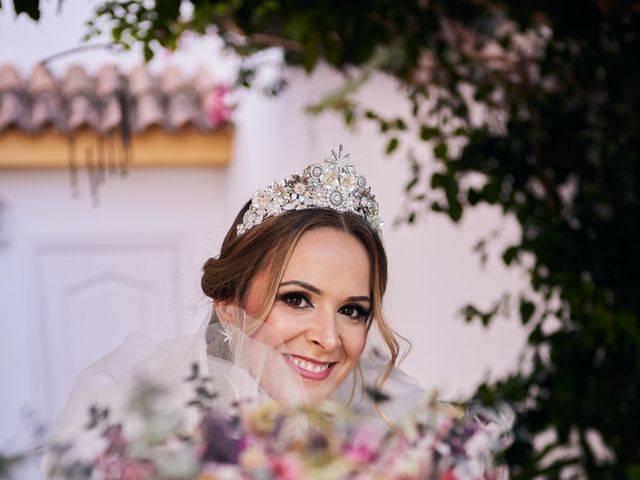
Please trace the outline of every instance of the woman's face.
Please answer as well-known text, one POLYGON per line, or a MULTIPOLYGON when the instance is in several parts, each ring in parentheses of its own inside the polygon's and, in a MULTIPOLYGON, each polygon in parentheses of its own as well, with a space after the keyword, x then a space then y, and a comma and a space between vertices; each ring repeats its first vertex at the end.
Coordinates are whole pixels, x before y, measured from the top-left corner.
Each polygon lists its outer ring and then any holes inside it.
MULTIPOLYGON (((270 332, 274 333, 283 341, 282 348, 284 361, 302 381, 310 402, 314 403, 326 399, 346 378, 354 368, 364 349, 367 331, 366 324, 371 312, 371 271, 369 257, 363 245, 352 235, 330 228, 319 228, 303 234, 294 249, 278 289, 273 307, 264 322, 270 326, 270 332)), ((249 315, 258 310, 265 282, 264 276, 258 275, 251 284, 247 295, 246 310, 249 315)), ((254 339, 261 340, 261 329, 254 334, 254 339)))

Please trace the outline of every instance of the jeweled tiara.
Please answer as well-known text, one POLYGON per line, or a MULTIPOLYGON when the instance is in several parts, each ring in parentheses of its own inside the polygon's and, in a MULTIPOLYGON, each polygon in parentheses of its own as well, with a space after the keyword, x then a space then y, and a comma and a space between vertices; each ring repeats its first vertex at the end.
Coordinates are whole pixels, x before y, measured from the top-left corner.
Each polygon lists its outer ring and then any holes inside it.
POLYGON ((317 208, 334 210, 340 212, 351 212, 364 218, 374 230, 381 233, 382 222, 378 215, 379 209, 375 196, 371 193, 365 177, 357 172, 354 165, 350 162, 349 154, 343 154, 342 145, 340 145, 338 152, 332 151, 330 156, 321 163, 311 164, 305 168, 302 175, 295 174, 289 179, 274 182, 269 186, 256 192, 252 198, 251 205, 244 215, 242 222, 237 225, 237 234, 241 235, 267 218, 279 215, 287 211, 317 208))

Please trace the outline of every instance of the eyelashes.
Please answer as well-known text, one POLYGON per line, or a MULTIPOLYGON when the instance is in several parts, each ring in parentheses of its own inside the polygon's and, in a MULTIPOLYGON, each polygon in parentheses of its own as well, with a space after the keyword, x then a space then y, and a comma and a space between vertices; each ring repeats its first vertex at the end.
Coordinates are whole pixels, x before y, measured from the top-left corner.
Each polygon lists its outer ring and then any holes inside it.
POLYGON ((311 303, 310 297, 306 294, 302 292, 288 292, 278 296, 278 300, 281 300, 292 308, 301 309, 314 306, 311 303))
POLYGON ((356 320, 363 321, 367 321, 371 314, 371 310, 365 308, 358 304, 349 304, 342 307, 339 311, 350 318, 356 320))
MULTIPOLYGON (((299 291, 295 291, 291 292, 288 292, 278 295, 277 299, 283 302, 290 307, 294 309, 300 310, 313 307, 310 296, 307 293, 299 291)), ((366 308, 359 304, 354 303, 341 306, 338 312, 352 320, 365 322, 369 320, 372 312, 370 308, 366 308)))

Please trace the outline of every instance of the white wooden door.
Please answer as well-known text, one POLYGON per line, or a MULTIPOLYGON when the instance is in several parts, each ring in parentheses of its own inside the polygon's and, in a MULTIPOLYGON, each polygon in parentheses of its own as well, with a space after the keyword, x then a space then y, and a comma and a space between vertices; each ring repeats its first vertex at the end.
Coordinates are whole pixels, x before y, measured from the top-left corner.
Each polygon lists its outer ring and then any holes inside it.
POLYGON ((41 341, 42 368, 38 369, 41 375, 43 405, 47 418, 52 418, 60 412, 79 371, 118 346, 131 331, 145 332, 152 335, 173 330, 169 306, 176 303, 177 283, 177 245, 169 243, 103 244, 98 240, 80 245, 39 246, 35 252, 38 279, 40 283, 38 325, 42 332, 41 341))
MULTIPOLYGON (((65 172, 14 172, 0 174, 0 201, 4 205, 0 214, 0 399, 0 451, 18 451, 30 445, 30 421, 25 419, 25 412, 30 412, 50 430, 63 408, 79 372, 118 346, 132 333, 142 333, 154 341, 196 329, 211 304, 199 289, 200 267, 207 257, 215 254, 228 220, 219 218, 219 198, 224 171, 198 170, 176 171, 135 171, 131 177, 106 186, 101 205, 94 208, 90 196, 72 199, 65 172)), ((39 478, 38 462, 34 460, 16 472, 13 478, 28 480, 39 478)))

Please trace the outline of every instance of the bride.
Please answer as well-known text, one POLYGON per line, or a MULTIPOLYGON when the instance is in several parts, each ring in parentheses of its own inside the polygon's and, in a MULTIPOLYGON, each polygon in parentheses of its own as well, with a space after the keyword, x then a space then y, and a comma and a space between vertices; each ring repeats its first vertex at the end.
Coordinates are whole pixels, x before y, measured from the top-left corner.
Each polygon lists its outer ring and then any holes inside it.
POLYGON ((378 424, 385 423, 395 428, 424 395, 419 385, 396 367, 400 355, 399 340, 384 317, 382 308, 387 279, 387 260, 382 240, 377 201, 366 181, 340 149, 322 162, 308 165, 303 172, 260 189, 240 211, 223 242, 219 256, 205 261, 201 283, 204 293, 213 300, 211 316, 196 335, 176 338, 150 348, 131 336, 122 346, 82 372, 54 432, 52 443, 42 465, 46 478, 53 478, 62 456, 94 463, 97 452, 104 451, 104 436, 109 432, 133 429, 166 441, 168 432, 189 437, 202 419, 201 410, 186 407, 195 403, 228 411, 272 400, 284 406, 344 406, 378 424), (162 393, 161 407, 168 415, 136 422, 124 422, 132 408, 148 414, 156 409, 148 402, 162 393), (107 428, 94 428, 102 422, 107 428))
POLYGON ((218 257, 208 259, 203 267, 202 290, 212 301, 211 316, 195 335, 180 337, 150 346, 131 336, 118 349, 84 370, 79 376, 71 396, 58 423, 41 467, 46 478, 58 478, 55 473, 67 458, 90 465, 104 449, 104 435, 115 426, 129 436, 151 431, 153 438, 169 438, 167 432, 186 438, 200 425, 202 411, 188 405, 214 406, 223 412, 272 400, 284 406, 345 406, 374 423, 397 427, 425 394, 415 381, 396 368, 400 354, 399 340, 383 316, 383 299, 387 282, 387 260, 381 236, 381 225, 377 202, 365 180, 341 149, 322 162, 308 165, 302 172, 258 190, 242 209, 225 237, 218 257), (160 420, 130 421, 132 409, 148 413, 156 408, 148 406, 148 400, 162 394, 160 405, 165 414, 160 420))
MULTIPOLYGON (((214 300, 213 325, 224 325, 222 333, 231 327, 236 329, 244 318, 241 330, 253 341, 274 348, 300 383, 306 401, 313 403, 321 402, 340 391, 348 391, 351 399, 364 387, 363 355, 371 329, 375 330, 386 350, 386 361, 378 360, 374 366, 368 365, 367 380, 381 387, 394 371, 399 353, 399 342, 382 314, 382 305, 387 279, 387 260, 380 234, 382 222, 378 216, 378 205, 364 177, 358 173, 341 149, 323 162, 310 165, 302 173, 259 190, 240 212, 224 240, 219 257, 210 259, 204 264, 202 283, 203 292, 214 300), (278 345, 273 344, 273 338, 280 340, 278 345)), ((262 390, 273 398, 292 397, 278 381, 273 386, 262 380, 262 390)), ((255 377, 256 366, 248 365, 255 377)), ((209 353, 223 350, 209 347, 209 353)))

